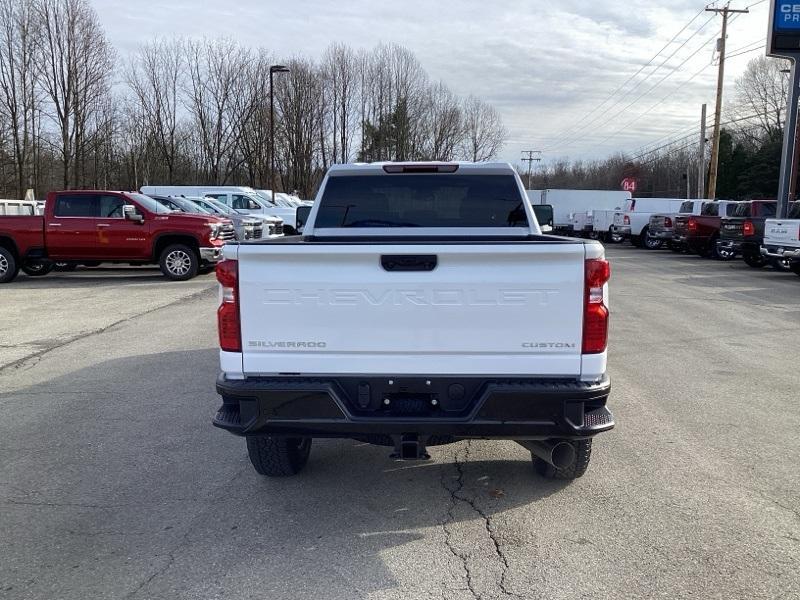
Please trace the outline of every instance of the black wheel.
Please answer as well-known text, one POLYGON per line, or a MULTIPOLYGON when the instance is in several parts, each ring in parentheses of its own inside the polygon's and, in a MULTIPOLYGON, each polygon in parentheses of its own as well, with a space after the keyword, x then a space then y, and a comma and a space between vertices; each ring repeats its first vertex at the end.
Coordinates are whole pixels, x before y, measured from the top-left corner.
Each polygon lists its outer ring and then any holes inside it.
POLYGON ((786 272, 792 270, 792 264, 790 260, 786 259, 773 258, 770 261, 771 266, 776 270, 786 272))
POLYGON ((753 268, 761 268, 765 266, 768 262, 766 258, 760 254, 758 254, 751 252, 745 252, 742 257, 745 263, 749 266, 753 268))
POLYGON ((719 246, 719 238, 713 238, 710 243, 711 247, 710 249, 712 257, 715 259, 723 261, 730 261, 735 259, 736 255, 735 251, 719 246))
POLYGON ((800 262, 792 262, 790 265, 790 270, 795 274, 799 276, 800 276, 800 262))
POLYGON ((37 260, 27 262, 23 263, 21 268, 23 272, 32 277, 37 277, 46 275, 52 271, 55 267, 55 263, 49 261, 37 260))
POLYGON ((0 284, 11 282, 17 276, 19 269, 18 264, 12 252, 3 247, 0 247, 0 284))
POLYGON ((297 235, 297 234, 296 230, 292 227, 284 224, 283 228, 283 232, 284 236, 292 236, 297 235))
POLYGON ((655 250, 661 248, 663 244, 663 240, 650 236, 649 229, 647 226, 642 233, 641 239, 643 239, 644 247, 648 249, 655 250))
POLYGON ((622 242, 624 240, 624 236, 618 233, 616 233, 610 228, 607 238, 609 242, 617 244, 622 242))
POLYGON ((580 440, 559 440, 573 445, 576 453, 576 458, 574 463, 569 467, 565 469, 558 469, 537 457, 533 456, 533 461, 534 467, 539 474, 548 478, 566 480, 575 479, 581 477, 586 471, 589 465, 591 454, 592 438, 580 440))
POLYGON ((262 475, 272 477, 283 477, 295 475, 301 471, 307 463, 310 454, 312 438, 292 438, 261 436, 248 436, 246 440, 249 459, 257 472, 262 475))
POLYGON ((77 267, 77 263, 61 262, 55 262, 55 271, 60 272, 68 272, 75 271, 77 267))
POLYGON ((169 246, 162 251, 159 262, 162 273, 170 280, 179 281, 183 281, 191 279, 197 275, 199 270, 199 259, 195 251, 187 246, 180 244, 175 244, 169 246))

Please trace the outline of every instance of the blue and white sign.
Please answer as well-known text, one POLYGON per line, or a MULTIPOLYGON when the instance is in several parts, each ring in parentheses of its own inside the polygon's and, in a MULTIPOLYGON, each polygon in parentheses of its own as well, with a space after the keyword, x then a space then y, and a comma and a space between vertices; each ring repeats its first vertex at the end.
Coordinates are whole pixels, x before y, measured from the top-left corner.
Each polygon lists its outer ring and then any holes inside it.
POLYGON ((773 22, 773 27, 775 31, 800 31, 800 0, 776 0, 775 5, 775 12, 773 22))

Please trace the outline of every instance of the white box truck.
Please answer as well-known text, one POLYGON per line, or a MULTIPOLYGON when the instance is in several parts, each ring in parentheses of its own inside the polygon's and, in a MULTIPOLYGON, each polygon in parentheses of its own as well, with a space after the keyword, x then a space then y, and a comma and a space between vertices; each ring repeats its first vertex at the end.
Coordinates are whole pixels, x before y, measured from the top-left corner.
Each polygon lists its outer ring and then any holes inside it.
MULTIPOLYGON (((631 199, 631 193, 622 191, 553 189, 541 190, 539 203, 552 205, 554 218, 553 225, 554 231, 569 235, 573 235, 573 228, 572 217, 576 213, 599 210, 606 210, 623 209, 627 200, 631 199)), ((529 192, 528 197, 532 203, 536 203, 529 192)))

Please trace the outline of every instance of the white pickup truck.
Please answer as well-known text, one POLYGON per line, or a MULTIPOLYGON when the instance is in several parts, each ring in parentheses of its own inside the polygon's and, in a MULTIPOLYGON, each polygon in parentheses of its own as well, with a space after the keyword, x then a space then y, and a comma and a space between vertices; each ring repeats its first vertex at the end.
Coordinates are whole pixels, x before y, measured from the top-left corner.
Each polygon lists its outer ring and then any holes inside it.
POLYGON ((766 219, 764 229, 764 239, 760 251, 763 256, 784 261, 789 261, 790 268, 795 274, 800 275, 800 203, 795 202, 790 205, 788 219, 766 219))
POLYGON ((506 163, 379 163, 333 166, 325 176, 302 235, 275 240, 226 244, 217 275, 221 287, 218 314, 221 372, 216 385, 223 402, 212 423, 245 438, 250 460, 260 475, 281 476, 296 474, 308 461, 312 438, 351 438, 394 448, 393 457, 410 460, 429 458, 425 447, 473 438, 515 440, 530 451, 537 470, 545 476, 566 479, 582 476, 588 466, 593 436, 615 426, 606 404, 611 386, 606 372, 609 268, 601 243, 542 235, 517 173, 506 163))

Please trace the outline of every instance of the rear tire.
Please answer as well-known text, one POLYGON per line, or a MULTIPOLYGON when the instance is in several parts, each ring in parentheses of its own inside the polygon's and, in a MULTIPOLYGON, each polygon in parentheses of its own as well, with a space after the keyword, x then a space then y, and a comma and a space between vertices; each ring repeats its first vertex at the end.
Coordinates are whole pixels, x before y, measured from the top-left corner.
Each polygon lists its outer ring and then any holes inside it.
POLYGON ((710 243, 711 245, 711 254, 714 259, 722 261, 730 261, 736 259, 736 254, 734 251, 720 248, 719 243, 719 238, 713 238, 710 243))
POLYGON ((301 471, 307 463, 311 451, 312 438, 292 438, 261 436, 246 436, 248 455, 252 465, 259 474, 270 477, 285 477, 295 475, 301 471))
POLYGON ((533 464, 536 471, 541 475, 547 478, 563 480, 569 480, 576 479, 582 476, 588 468, 591 456, 592 438, 578 440, 559 440, 573 445, 576 453, 576 458, 574 463, 569 467, 565 469, 558 469, 538 457, 532 456, 533 464))
POLYGON ((32 277, 38 277, 47 275, 55 268, 55 264, 49 261, 35 260, 23 264, 21 268, 23 272, 32 277))
POLYGON ((647 227, 643 230, 641 238, 643 242, 644 247, 651 250, 655 250, 660 249, 663 245, 663 240, 651 237, 649 233, 649 227, 647 227))
POLYGON ((159 262, 162 273, 169 279, 175 281, 185 281, 193 278, 198 274, 199 268, 199 258, 194 250, 182 244, 175 244, 169 246, 162 251, 159 262))
POLYGON ((4 247, 0 247, 0 284, 8 283, 15 279, 19 271, 19 266, 12 252, 4 247))
POLYGON ((800 276, 800 262, 792 262, 790 266, 790 270, 795 274, 799 276, 800 276))
POLYGON ((742 257, 744 261, 749 267, 754 268, 762 268, 767 265, 768 261, 765 257, 759 254, 755 254, 751 252, 745 252, 742 257))

